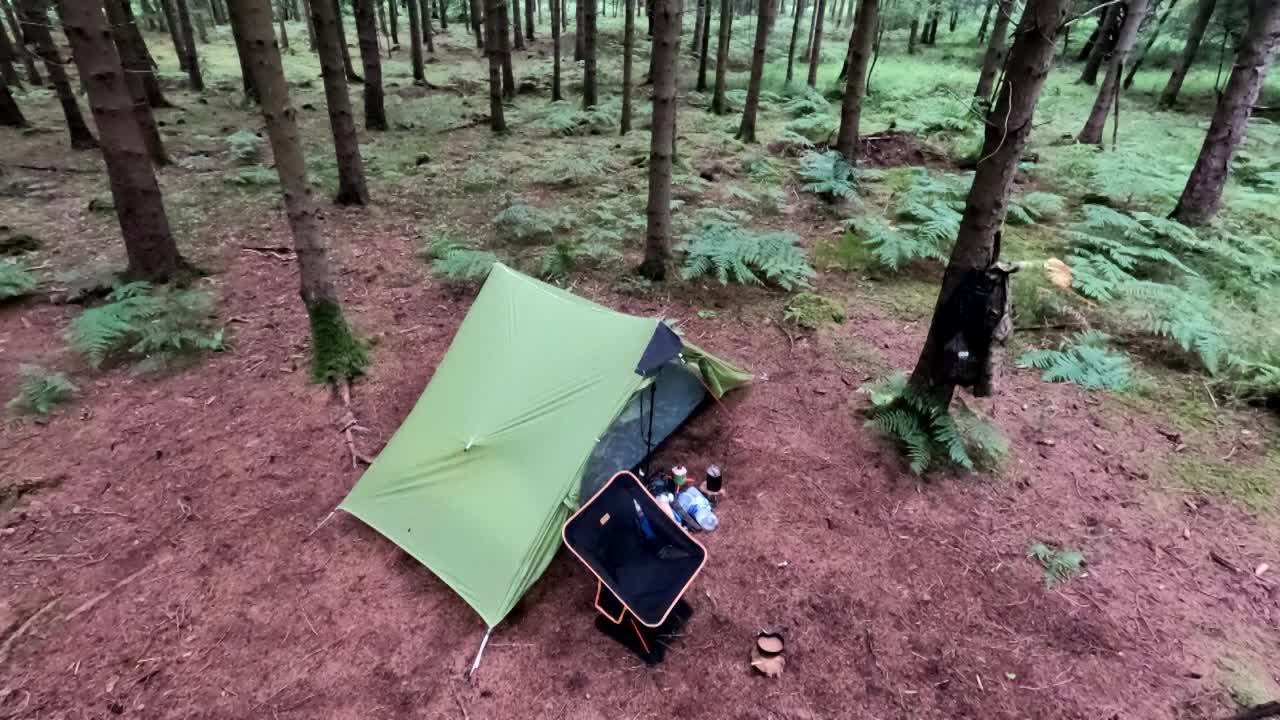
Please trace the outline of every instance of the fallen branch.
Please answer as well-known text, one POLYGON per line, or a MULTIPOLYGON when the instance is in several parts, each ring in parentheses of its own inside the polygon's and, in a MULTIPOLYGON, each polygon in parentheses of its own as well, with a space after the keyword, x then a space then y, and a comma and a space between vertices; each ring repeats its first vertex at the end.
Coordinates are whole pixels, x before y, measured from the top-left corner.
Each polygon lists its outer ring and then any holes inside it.
POLYGON ((30 164, 16 164, 15 167, 28 170, 47 172, 57 172, 77 174, 97 174, 101 170, 93 169, 86 169, 57 166, 30 164))
POLYGON ((152 566, 147 566, 117 582, 114 586, 90 599, 75 609, 64 617, 64 621, 68 622, 81 615, 90 611, 100 602, 108 597, 113 593, 128 584, 132 582, 147 572, 152 566))
POLYGON ((1240 573, 1241 571, 1232 563, 1214 550, 1209 550, 1209 556, 1212 561, 1227 569, 1233 573, 1240 573))
POLYGON ((58 596, 50 600, 30 616, 0 643, 0 666, 6 661, 11 650, 18 640, 30 630, 39 619, 56 605, 62 596, 58 596))
POLYGON ((358 452, 355 445, 353 431, 362 431, 366 429, 360 426, 353 412, 350 408, 350 386, 348 381, 344 379, 338 382, 338 388, 343 404, 348 410, 339 421, 339 431, 343 436, 351 457, 352 469, 358 469, 360 462, 370 466, 372 460, 358 452))

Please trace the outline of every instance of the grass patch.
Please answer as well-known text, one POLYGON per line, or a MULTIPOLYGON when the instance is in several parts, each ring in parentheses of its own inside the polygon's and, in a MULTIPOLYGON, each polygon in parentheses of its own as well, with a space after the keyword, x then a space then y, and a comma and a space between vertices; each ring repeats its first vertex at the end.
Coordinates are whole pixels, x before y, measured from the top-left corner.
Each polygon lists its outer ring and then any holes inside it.
POLYGON ((1273 513, 1276 508, 1276 485, 1280 480, 1280 451, 1273 450, 1257 463, 1246 463, 1238 460, 1227 461, 1199 456, 1176 455, 1169 460, 1168 469, 1178 484, 1198 493, 1226 498, 1254 512, 1273 513))

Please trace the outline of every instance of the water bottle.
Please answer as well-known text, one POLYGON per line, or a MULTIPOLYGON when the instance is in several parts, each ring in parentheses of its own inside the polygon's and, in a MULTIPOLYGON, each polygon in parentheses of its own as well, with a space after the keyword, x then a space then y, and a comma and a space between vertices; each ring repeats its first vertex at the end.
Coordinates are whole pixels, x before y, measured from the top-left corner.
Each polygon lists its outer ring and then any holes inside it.
POLYGON ((718 525, 718 520, 707 499, 700 491, 693 487, 688 487, 677 495, 677 501, 680 507, 694 519, 701 528, 707 531, 713 531, 718 525))

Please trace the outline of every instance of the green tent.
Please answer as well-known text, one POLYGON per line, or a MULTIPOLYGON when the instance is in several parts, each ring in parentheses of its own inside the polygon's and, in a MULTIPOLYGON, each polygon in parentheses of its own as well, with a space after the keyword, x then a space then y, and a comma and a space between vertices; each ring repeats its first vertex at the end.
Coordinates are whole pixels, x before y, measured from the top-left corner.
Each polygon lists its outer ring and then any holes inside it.
POLYGON ((419 560, 463 597, 491 627, 499 623, 546 568, 561 542, 560 527, 599 474, 637 464, 694 409, 705 388, 718 397, 748 380, 749 375, 683 341, 661 321, 621 314, 496 263, 421 398, 379 456, 339 506, 367 523, 419 560))

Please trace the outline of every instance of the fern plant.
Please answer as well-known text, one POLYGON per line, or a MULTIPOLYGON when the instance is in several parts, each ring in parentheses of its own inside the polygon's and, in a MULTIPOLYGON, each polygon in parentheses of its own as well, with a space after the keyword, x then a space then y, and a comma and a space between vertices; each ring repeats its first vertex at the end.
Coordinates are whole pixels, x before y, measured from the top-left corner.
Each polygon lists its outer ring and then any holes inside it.
POLYGON ((911 470, 919 475, 940 461, 946 461, 970 470, 978 466, 976 455, 983 465, 993 464, 1007 453, 1007 441, 995 427, 965 407, 954 418, 944 406, 912 389, 903 373, 898 372, 860 389, 869 396, 870 404, 865 413, 868 418, 866 425, 892 437, 899 442, 908 458, 911 470))
POLYGON ((611 245, 600 242, 581 242, 563 238, 542 254, 538 274, 545 279, 554 280, 562 278, 574 270, 587 265, 599 266, 622 259, 622 253, 611 245))
POLYGON ((1220 323, 1212 307, 1212 301, 1203 283, 1193 282, 1188 289, 1172 285, 1143 281, 1134 281, 1121 286, 1120 291, 1132 301, 1125 305, 1125 314, 1139 323, 1144 330, 1156 336, 1174 340, 1182 351, 1194 354, 1211 375, 1216 375, 1227 352, 1227 342, 1220 323))
POLYGON ((1038 542, 1031 545, 1028 551, 1028 556, 1037 560, 1041 567, 1046 590, 1052 590, 1055 585, 1068 580, 1080 574, 1085 561, 1085 556, 1080 550, 1064 547, 1059 548, 1045 543, 1038 542))
POLYGON ((1110 337, 1100 331, 1084 331, 1064 340, 1058 349, 1047 349, 1028 352, 1018 361, 1020 366, 1044 370, 1043 377, 1048 382, 1069 382, 1090 390, 1097 389, 1120 391, 1131 387, 1133 380, 1133 369, 1128 357, 1107 347, 1110 337))
POLYGON ((606 101, 584 110, 575 104, 565 101, 560 101, 549 104, 535 125, 556 135, 568 136, 594 134, 610 131, 616 126, 619 116, 620 104, 606 101))
POLYGON ((707 217, 681 248, 687 253, 681 277, 687 279, 713 274, 723 285, 730 282, 759 285, 770 282, 788 291, 808 285, 809 279, 816 275, 798 244, 799 238, 794 233, 780 232, 757 232, 725 219, 707 217))
MULTIPOLYGON (((947 249, 937 242, 936 236, 915 232, 915 227, 897 227, 877 218, 859 218, 846 223, 846 237, 859 242, 870 252, 871 260, 890 271, 897 271, 915 259, 946 260, 947 249)), ((857 254, 848 251, 849 258, 855 258, 857 254)))
POLYGON ((523 202, 515 202, 497 214, 493 220, 499 240, 510 242, 521 245, 540 244, 550 241, 558 227, 570 219, 523 202))
POLYGON ((225 141, 234 164, 246 166, 260 164, 262 157, 263 139, 251 132, 244 130, 240 130, 226 137, 225 141))
POLYGON ((838 120, 828 113, 803 115, 788 122, 784 125, 784 131, 802 138, 810 143, 825 143, 838 130, 838 120))
POLYGON ((799 174, 805 182, 803 189, 816 194, 831 202, 850 198, 854 195, 856 180, 856 171, 839 152, 833 151, 806 153, 801 159, 799 174))
POLYGON ((831 103, 819 92, 812 88, 807 88, 804 92, 786 104, 783 109, 794 118, 798 118, 815 115, 825 115, 831 113, 831 103))
POLYGON ((235 185, 261 187, 275 185, 278 181, 277 173, 261 165, 255 165, 239 169, 228 179, 235 185))
POLYGON ((430 260, 432 272, 454 282, 467 283, 484 279, 498 259, 494 253, 476 249, 463 245, 446 238, 437 238, 426 246, 422 254, 430 260))
POLYGON ((109 357, 119 353, 163 361, 177 354, 208 350, 220 350, 223 345, 223 330, 212 327, 209 318, 211 299, 205 292, 156 290, 148 282, 132 282, 116 286, 106 298, 106 304, 86 310, 71 323, 67 335, 73 349, 85 356, 91 366, 97 368, 109 357))
POLYGON ((25 414, 32 413, 44 416, 50 413, 54 405, 71 397, 78 389, 63 372, 29 364, 23 364, 18 367, 19 383, 16 396, 7 403, 7 407, 12 411, 25 414))
POLYGON ((13 262, 0 262, 0 301, 21 297, 29 294, 39 285, 39 280, 33 273, 13 262))
POLYGON ((606 174, 607 163, 604 156, 591 154, 565 154, 557 156, 532 175, 535 181, 544 184, 563 187, 576 187, 597 182, 606 174))

